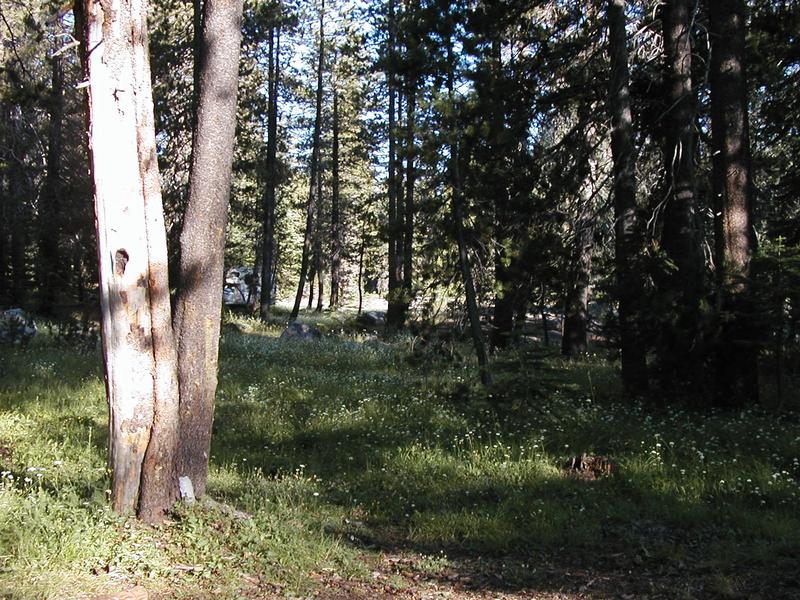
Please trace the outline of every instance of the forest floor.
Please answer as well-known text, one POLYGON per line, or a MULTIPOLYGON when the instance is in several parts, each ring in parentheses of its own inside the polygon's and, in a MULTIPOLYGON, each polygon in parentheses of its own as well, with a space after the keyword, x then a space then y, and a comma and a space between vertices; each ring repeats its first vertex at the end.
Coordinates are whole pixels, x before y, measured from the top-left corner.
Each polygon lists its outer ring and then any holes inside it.
POLYGON ((779 414, 757 407, 731 413, 693 408, 677 399, 622 400, 615 366, 599 356, 568 364, 552 349, 530 344, 494 358, 494 386, 487 391, 478 386, 468 347, 448 342, 422 344, 408 336, 388 340, 353 326, 352 315, 328 314, 316 322, 327 334, 321 342, 295 342, 277 339, 282 328, 231 315, 223 337, 208 502, 179 506, 165 525, 155 528, 114 515, 108 507, 107 421, 99 351, 81 348, 77 337, 43 333, 25 347, 0 347, 0 598, 102 599, 245 598, 277 597, 453 599, 698 598, 800 598, 800 419, 797 410, 779 414), (566 469, 582 452, 610 459, 596 472, 566 469))

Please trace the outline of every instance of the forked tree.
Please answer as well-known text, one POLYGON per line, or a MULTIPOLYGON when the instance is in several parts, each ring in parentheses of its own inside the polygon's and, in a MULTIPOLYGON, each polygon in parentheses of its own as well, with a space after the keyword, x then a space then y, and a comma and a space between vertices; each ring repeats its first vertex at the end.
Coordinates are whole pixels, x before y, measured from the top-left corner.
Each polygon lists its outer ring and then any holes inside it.
POLYGON ((242 5, 242 1, 205 2, 200 60, 197 127, 194 140, 189 202, 181 240, 181 289, 177 301, 174 335, 170 309, 166 239, 157 162, 148 45, 146 0, 83 1, 76 4, 76 21, 83 41, 90 155, 97 229, 104 362, 109 410, 113 509, 121 513, 137 512, 147 521, 160 521, 178 497, 177 475, 189 476, 199 496, 205 489, 216 383, 219 328, 221 305, 222 252, 230 186, 242 5), (178 365, 177 348, 183 357, 178 365))

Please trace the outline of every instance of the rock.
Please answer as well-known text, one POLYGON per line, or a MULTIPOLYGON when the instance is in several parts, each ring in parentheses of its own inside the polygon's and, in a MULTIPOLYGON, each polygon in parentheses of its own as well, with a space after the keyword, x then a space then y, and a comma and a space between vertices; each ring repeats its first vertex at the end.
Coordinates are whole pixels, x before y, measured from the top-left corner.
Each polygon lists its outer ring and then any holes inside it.
POLYGON ((222 324, 222 332, 225 334, 229 334, 231 333, 236 334, 240 334, 244 333, 243 329, 235 323, 227 322, 222 324))
POLYGON ((370 327, 383 326, 385 325, 385 313, 378 311, 368 311, 361 314, 357 317, 356 322, 361 325, 370 327))
POLYGON ((21 308, 11 308, 0 313, 0 342, 15 343, 27 343, 30 339, 36 335, 38 330, 32 316, 27 313, 21 308))
POLYGON ((223 303, 227 306, 246 306, 250 304, 253 295, 260 298, 260 287, 256 273, 249 267, 240 266, 231 268, 226 272, 223 287, 223 303))
POLYGON ((194 491, 193 484, 191 480, 188 476, 182 476, 178 478, 179 486, 179 490, 181 499, 188 504, 194 503, 196 499, 194 491))
POLYGON ((283 332, 280 337, 282 339, 305 341, 317 341, 323 338, 320 330, 315 327, 301 323, 295 322, 289 325, 283 332))
POLYGON ((144 587, 136 586, 125 591, 93 596, 91 600, 148 600, 149 596, 147 591, 144 587))

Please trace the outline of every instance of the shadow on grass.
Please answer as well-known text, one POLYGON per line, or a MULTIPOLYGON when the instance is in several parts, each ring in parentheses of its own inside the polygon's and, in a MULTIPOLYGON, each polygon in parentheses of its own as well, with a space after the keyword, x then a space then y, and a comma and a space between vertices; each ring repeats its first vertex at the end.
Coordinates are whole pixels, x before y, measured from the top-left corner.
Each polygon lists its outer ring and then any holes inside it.
MULTIPOLYGON (((433 367, 419 368, 397 360, 388 367, 378 359, 359 364, 359 348, 340 347, 341 357, 325 359, 323 348, 292 346, 292 350, 271 350, 273 362, 251 380, 241 371, 240 376, 259 385, 256 397, 243 401, 233 392, 218 407, 219 430, 213 442, 217 463, 241 460, 275 478, 301 467, 325 482, 320 501, 338 509, 341 519, 325 524, 325 532, 356 548, 398 554, 435 555, 445 551, 468 585, 497 589, 554 591, 562 590, 676 596, 681 585, 686 596, 712 597, 729 584, 756 594, 769 580, 773 597, 784 597, 784 589, 797 590, 789 563, 800 547, 797 534, 785 536, 785 530, 800 525, 797 517, 788 517, 775 534, 765 519, 744 517, 757 503, 721 504, 708 497, 683 498, 634 464, 626 469, 626 427, 636 421, 606 422, 602 408, 581 417, 581 401, 606 400, 614 394, 613 369, 605 365, 589 365, 585 372, 543 355, 535 372, 524 377, 512 363, 532 364, 526 357, 506 356, 497 387, 486 393, 477 391, 448 365, 442 365, 452 378, 436 385, 425 379, 433 367), (583 451, 589 444, 618 451, 622 462, 619 474, 609 479, 589 482, 567 477, 557 467, 562 445, 534 449, 531 427, 558 429, 559 421, 575 426, 576 431, 550 431, 556 439, 582 439, 583 451), (287 368, 301 372, 307 373, 289 382, 303 389, 288 394, 283 377, 287 368), (341 374, 358 371, 357 384, 341 374), (760 565, 751 561, 759 551, 764 558, 760 565)), ((443 581, 452 575, 452 568, 443 572, 443 581)), ((436 579, 436 571, 424 575, 436 579)))

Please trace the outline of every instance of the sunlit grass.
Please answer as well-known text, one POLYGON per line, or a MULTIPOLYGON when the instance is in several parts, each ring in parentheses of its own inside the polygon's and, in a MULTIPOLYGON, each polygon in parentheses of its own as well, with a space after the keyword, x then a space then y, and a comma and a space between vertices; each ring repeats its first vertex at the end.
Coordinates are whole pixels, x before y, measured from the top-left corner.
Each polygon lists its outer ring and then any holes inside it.
POLYGON ((783 569, 800 551, 800 517, 798 513, 800 438, 795 415, 777 416, 757 408, 731 413, 660 407, 620 399, 615 370, 599 357, 573 365, 537 347, 507 353, 495 359, 496 387, 485 392, 475 382, 473 363, 432 355, 422 362, 410 360, 410 339, 376 340, 343 316, 327 314, 321 325, 327 338, 315 343, 280 341, 280 319, 268 327, 246 317, 232 317, 240 330, 224 334, 208 493, 223 505, 179 507, 170 524, 154 529, 113 515, 107 506, 108 475, 105 468, 106 414, 99 356, 57 347, 44 334, 25 349, 0 347, 0 596, 69 598, 135 583, 178 597, 255 595, 273 593, 307 594, 314 590, 314 573, 327 572, 354 579, 369 578, 369 556, 401 551, 417 556, 417 568, 440 568, 453 558, 504 557, 505 579, 523 584, 534 572, 526 567, 541 555, 569 548, 572 553, 607 554, 626 560, 680 565, 702 556, 703 568, 721 587, 745 556, 767 571, 783 569), (609 455, 619 466, 616 475, 593 482, 566 476, 561 468, 564 458, 583 452, 609 455))

